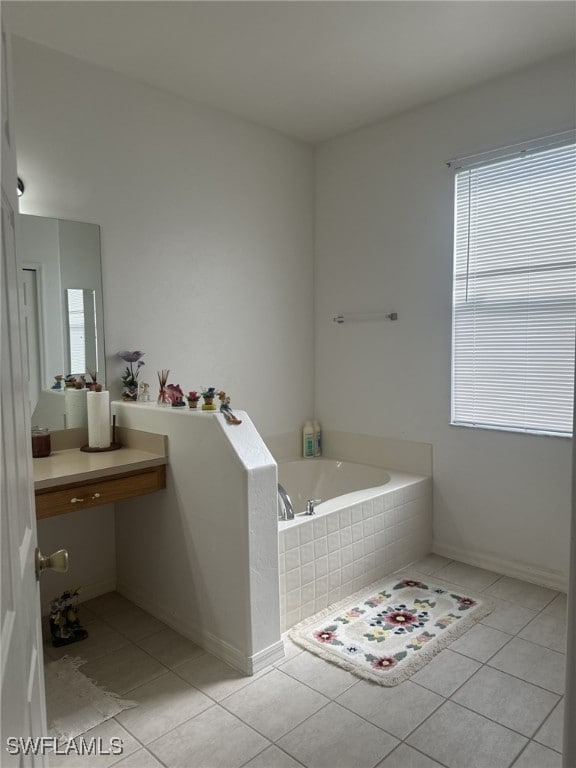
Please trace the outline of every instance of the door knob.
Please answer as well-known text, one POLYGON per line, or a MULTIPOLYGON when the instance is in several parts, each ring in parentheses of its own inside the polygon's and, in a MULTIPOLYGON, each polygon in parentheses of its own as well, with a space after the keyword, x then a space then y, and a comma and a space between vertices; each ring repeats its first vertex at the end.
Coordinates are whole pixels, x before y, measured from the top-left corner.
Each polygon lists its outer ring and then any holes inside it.
POLYGON ((64 572, 68 571, 68 554, 67 550, 63 549, 57 551, 48 556, 43 556, 38 547, 36 548, 35 567, 37 580, 39 579, 40 575, 43 571, 48 569, 60 572, 64 572))

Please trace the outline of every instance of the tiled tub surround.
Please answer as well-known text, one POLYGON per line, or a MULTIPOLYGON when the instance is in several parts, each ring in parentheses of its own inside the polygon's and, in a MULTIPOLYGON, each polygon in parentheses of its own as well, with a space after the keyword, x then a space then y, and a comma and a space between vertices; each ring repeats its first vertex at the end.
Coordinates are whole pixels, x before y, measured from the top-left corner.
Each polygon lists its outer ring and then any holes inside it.
MULTIPOLYGON (((432 545, 432 486, 430 477, 392 471, 388 471, 389 481, 381 487, 364 490, 364 500, 358 500, 358 494, 347 495, 318 506, 318 514, 311 516, 297 515, 293 521, 279 521, 280 610, 282 631, 388 574, 428 554, 432 545)), ((282 464, 278 475, 282 478, 282 464)))

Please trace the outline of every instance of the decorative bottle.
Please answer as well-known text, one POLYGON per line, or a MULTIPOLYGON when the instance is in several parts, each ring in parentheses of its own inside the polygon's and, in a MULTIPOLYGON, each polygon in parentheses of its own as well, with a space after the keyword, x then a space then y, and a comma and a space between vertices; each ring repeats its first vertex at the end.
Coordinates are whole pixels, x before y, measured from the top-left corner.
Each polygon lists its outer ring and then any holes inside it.
POLYGON ((322 454, 322 434, 321 425, 318 420, 313 420, 314 446, 314 456, 319 458, 322 454))
POLYGON ((314 430, 312 422, 309 420, 307 420, 304 425, 302 433, 303 449, 303 458, 310 458, 314 457, 314 430))

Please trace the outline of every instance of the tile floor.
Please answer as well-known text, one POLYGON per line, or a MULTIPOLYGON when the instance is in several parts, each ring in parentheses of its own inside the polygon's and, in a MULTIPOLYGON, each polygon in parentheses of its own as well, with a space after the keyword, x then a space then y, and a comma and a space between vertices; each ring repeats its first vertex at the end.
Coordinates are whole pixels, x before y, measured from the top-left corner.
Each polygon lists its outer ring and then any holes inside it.
POLYGON ((45 645, 47 660, 72 652, 88 660, 81 671, 105 687, 140 703, 84 735, 103 738, 105 745, 112 736, 123 740, 124 756, 51 757, 51 768, 101 767, 132 768, 436 768, 553 768, 561 766, 566 597, 560 593, 432 555, 403 572, 425 575, 439 585, 485 593, 495 601, 495 610, 400 686, 388 688, 365 682, 285 640, 286 658, 253 677, 244 677, 114 592, 83 604, 80 615, 91 636, 79 645, 58 650, 45 645))

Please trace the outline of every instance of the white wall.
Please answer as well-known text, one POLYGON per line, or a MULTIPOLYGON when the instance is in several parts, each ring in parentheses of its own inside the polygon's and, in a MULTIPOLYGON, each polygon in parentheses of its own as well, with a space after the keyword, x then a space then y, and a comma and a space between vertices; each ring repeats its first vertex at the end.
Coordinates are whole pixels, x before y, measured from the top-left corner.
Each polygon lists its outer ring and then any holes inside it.
POLYGON ((330 429, 409 439, 433 444, 435 496, 434 501, 436 551, 555 585, 565 584, 568 567, 570 489, 570 440, 450 427, 450 387, 453 178, 444 162, 452 157, 501 146, 566 129, 574 125, 575 70, 573 57, 561 57, 321 145, 317 153, 316 360, 316 416, 330 429), (342 312, 380 311, 398 311, 398 322, 337 325, 330 318, 342 312))
POLYGON ((236 410, 243 423, 230 427, 220 413, 118 402, 111 404, 120 426, 167 435, 169 458, 166 490, 116 504, 116 533, 118 590, 138 605, 248 675, 258 671, 283 656, 280 632, 276 463, 246 413, 236 410))
POLYGON ((80 602, 116 589, 116 558, 114 505, 110 504, 41 520, 38 521, 38 536, 39 548, 45 556, 65 547, 69 554, 69 570, 65 574, 49 571, 44 572, 40 583, 42 610, 43 615, 49 613, 50 602, 64 591, 81 587, 80 602))
MULTIPOLYGON (((19 174, 27 185, 20 212, 96 223, 101 226, 106 349, 109 356, 122 349, 139 349, 147 352, 142 376, 157 392, 157 369, 170 368, 170 380, 188 390, 213 385, 229 392, 233 407, 247 409, 262 434, 287 433, 312 414, 313 400, 313 160, 311 148, 278 133, 199 105, 191 104, 130 79, 18 38, 14 40, 15 121, 19 174)), ((108 361, 109 382, 117 382, 123 365, 108 361)))

